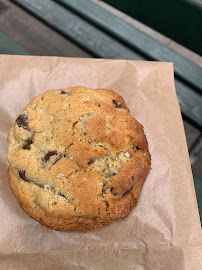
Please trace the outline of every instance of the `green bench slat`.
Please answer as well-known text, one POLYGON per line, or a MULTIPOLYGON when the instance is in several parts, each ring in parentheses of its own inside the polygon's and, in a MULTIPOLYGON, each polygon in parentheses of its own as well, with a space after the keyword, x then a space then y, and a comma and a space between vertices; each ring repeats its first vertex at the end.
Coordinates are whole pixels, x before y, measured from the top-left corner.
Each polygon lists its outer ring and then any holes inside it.
POLYGON ((200 55, 202 55, 202 0, 171 0, 167 1, 157 0, 153 1, 149 0, 134 1, 130 0, 102 0, 110 5, 111 5, 132 17, 138 20, 147 25, 153 29, 155 29, 175 41, 194 51, 200 55))
MULTIPOLYGON (((107 35, 100 30, 86 22, 78 16, 63 8, 59 5, 51 1, 47 0, 39 1, 41 0, 11 0, 19 5, 63 35, 70 39, 92 53, 96 57, 116 59, 118 58, 122 59, 143 60, 147 60, 146 58, 134 52, 107 35)), ((195 92, 188 86, 176 78, 175 80, 177 91, 177 93, 183 117, 193 124, 197 128, 202 130, 202 122, 200 117, 201 111, 201 98, 199 94, 195 92)))
POLYGON ((13 2, 24 8, 26 10, 58 32, 65 36, 93 55, 97 57, 106 58, 113 58, 117 59, 121 58, 130 59, 144 60, 146 59, 139 54, 134 52, 125 46, 124 46, 109 36, 98 30, 90 24, 81 19, 76 15, 71 12, 66 10, 59 5, 49 0, 10 0, 13 2))
POLYGON ((201 225, 202 223, 202 180, 198 179, 194 177, 194 181, 196 194, 197 198, 198 205, 200 218, 201 220, 201 225))
POLYGON ((202 131, 202 96, 194 92, 190 87, 179 80, 175 79, 176 93, 177 93, 178 101, 179 102, 181 111, 183 115, 183 118, 198 129, 202 131))
POLYGON ((22 55, 29 55, 29 52, 27 51, 7 36, 1 32, 0 33, 0 54, 5 54, 22 55))
POLYGON ((73 11, 111 35, 115 37, 132 48, 139 51, 150 59, 153 60, 168 62, 173 62, 174 64, 175 74, 182 79, 195 87, 202 93, 202 69, 197 65, 181 55, 149 36, 119 18, 100 6, 88 0, 54 0, 57 2, 72 10, 73 11))

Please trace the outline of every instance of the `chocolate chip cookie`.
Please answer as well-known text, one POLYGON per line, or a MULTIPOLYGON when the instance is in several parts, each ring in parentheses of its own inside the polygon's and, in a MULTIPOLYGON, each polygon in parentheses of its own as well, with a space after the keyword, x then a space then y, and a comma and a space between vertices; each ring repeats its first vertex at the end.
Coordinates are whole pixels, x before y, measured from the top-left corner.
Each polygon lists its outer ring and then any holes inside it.
POLYGON ((83 231, 90 230, 107 225, 113 221, 125 218, 137 203, 145 180, 150 170, 151 160, 146 137, 142 125, 131 116, 123 98, 112 90, 100 89, 93 89, 82 87, 71 87, 66 89, 50 90, 32 100, 17 117, 12 124, 8 137, 8 153, 7 158, 9 163, 8 174, 9 182, 12 192, 18 200, 21 207, 29 216, 35 219, 43 225, 55 230, 64 231, 83 231))

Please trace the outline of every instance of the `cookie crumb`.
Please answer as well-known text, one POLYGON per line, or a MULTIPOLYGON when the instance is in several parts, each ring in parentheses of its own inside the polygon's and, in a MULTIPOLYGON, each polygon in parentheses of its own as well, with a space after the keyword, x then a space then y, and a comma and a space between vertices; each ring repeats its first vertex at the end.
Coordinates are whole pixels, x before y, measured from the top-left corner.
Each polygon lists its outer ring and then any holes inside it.
POLYGON ((130 156, 131 155, 127 152, 126 151, 125 156, 129 158, 130 156))
POLYGON ((47 184, 44 185, 44 189, 46 192, 49 188, 50 189, 52 188, 47 184))

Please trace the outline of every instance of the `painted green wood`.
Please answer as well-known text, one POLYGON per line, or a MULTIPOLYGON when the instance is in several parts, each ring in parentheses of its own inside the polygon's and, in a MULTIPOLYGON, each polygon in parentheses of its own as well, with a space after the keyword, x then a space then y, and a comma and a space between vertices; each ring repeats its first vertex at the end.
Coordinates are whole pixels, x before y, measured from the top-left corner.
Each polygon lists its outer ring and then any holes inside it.
POLYGON ((148 59, 166 62, 173 62, 174 66, 175 74, 180 78, 188 83, 192 85, 202 92, 202 69, 197 65, 181 55, 149 36, 119 18, 100 6, 88 0, 54 0, 63 5, 97 26, 102 29, 107 33, 118 39, 135 50, 137 50, 148 59))
MULTIPOLYGON (((103 58, 119 59, 147 60, 145 57, 135 53, 133 51, 122 45, 114 39, 110 37, 91 25, 57 4, 51 1, 45 0, 42 1, 38 0, 11 0, 20 5, 32 14, 50 26, 54 29, 89 51, 95 56, 103 58)), ((183 117, 197 128, 202 130, 202 123, 200 115, 202 114, 201 98, 199 94, 193 91, 192 88, 182 82, 177 77, 175 80, 177 93, 183 117)))
POLYGON ((198 129, 202 131, 202 96, 196 93, 187 85, 181 81, 176 78, 175 80, 176 94, 177 92, 178 102, 179 102, 181 111, 183 115, 183 118, 198 129))
POLYGON ((139 54, 134 52, 125 46, 124 46, 112 38, 85 21, 59 5, 51 1, 47 0, 12 0, 12 2, 16 3, 28 11, 36 17, 54 29, 86 50, 96 57, 109 58, 119 59, 120 58, 131 59, 144 60, 146 59, 139 54))
POLYGON ((171 0, 167 1, 157 0, 152 1, 150 0, 105 0, 103 1, 113 6, 134 18, 140 21, 174 40, 201 55, 202 55, 202 0, 171 0))
POLYGON ((29 52, 27 51, 7 36, 1 32, 0 33, 0 54, 5 54, 22 55, 29 55, 29 52))
POLYGON ((197 199, 198 204, 199 212, 201 223, 202 225, 202 180, 199 179, 194 177, 194 181, 196 193, 197 199))

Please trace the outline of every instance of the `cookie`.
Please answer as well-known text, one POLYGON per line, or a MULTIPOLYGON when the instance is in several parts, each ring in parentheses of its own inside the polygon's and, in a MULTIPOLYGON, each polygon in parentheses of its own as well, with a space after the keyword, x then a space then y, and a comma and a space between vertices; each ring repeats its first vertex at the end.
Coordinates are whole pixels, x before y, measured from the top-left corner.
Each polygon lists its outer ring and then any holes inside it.
POLYGON ((8 176, 10 187, 21 207, 27 214, 45 226, 55 230, 64 231, 83 231, 90 230, 107 225, 113 221, 125 218, 137 203, 145 180, 151 168, 151 159, 145 134, 142 125, 131 116, 123 98, 112 90, 100 89, 93 89, 82 87, 71 87, 66 89, 50 90, 33 99, 17 117, 11 125, 8 137, 8 151, 7 158, 9 163, 8 176))

